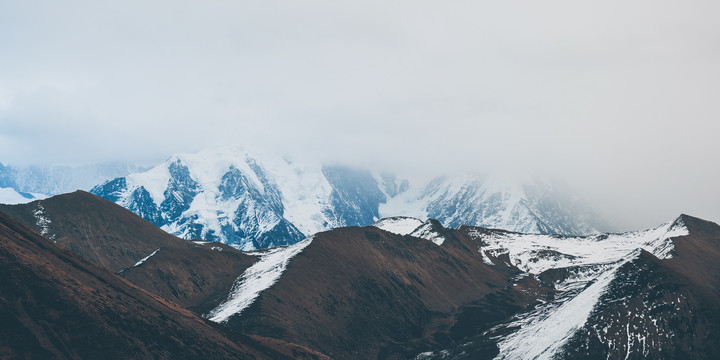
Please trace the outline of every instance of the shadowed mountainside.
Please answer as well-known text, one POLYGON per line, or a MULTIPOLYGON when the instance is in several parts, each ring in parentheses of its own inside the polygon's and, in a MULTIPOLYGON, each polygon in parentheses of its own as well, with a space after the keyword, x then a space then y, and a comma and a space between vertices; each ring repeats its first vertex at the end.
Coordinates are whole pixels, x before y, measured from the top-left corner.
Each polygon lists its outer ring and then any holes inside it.
POLYGON ((181 359, 210 358, 225 359, 248 358, 271 358, 261 352, 231 341, 213 326, 185 309, 142 290, 70 252, 60 248, 0 212, 0 319, 0 358, 56 358, 60 359, 83 358, 166 358, 181 359))
POLYGON ((397 217, 385 220, 382 226, 340 228, 316 234, 312 239, 290 247, 247 254, 221 244, 186 241, 168 235, 116 205, 86 193, 79 192, 25 205, 5 207, 53 239, 62 239, 93 259, 111 259, 125 248, 137 250, 120 265, 118 274, 147 290, 201 314, 210 314, 222 303, 244 291, 256 292, 257 298, 216 319, 229 329, 233 340, 275 353, 272 357, 323 358, 325 354, 337 359, 387 359, 424 358, 476 359, 511 358, 530 346, 540 354, 566 359, 621 357, 638 358, 672 356, 678 358, 709 358, 720 350, 720 225, 684 215, 674 221, 646 231, 581 237, 524 234, 476 227, 445 228, 438 222, 397 217), (521 330, 528 324, 538 325, 539 334, 558 336, 554 343, 534 344, 538 339, 521 330), (115 246, 106 252, 97 251, 97 241, 115 246), (383 230, 384 226, 395 229, 407 236, 383 230), (34 213, 42 205, 43 216, 34 213))
POLYGON ((256 258, 224 244, 195 242, 184 240, 166 233, 152 224, 120 206, 86 192, 78 191, 73 193, 60 195, 47 199, 19 205, 0 205, 0 209, 53 241, 58 245, 71 251, 98 265, 115 272, 142 288, 191 310, 201 313, 211 309, 226 297, 236 278, 247 268, 255 262, 256 258), (140 264, 135 264, 152 254, 140 264))
POLYGON ((409 358, 429 349, 447 347, 482 330, 487 329, 538 302, 537 298, 547 298, 552 290, 542 287, 532 276, 517 284, 512 283, 519 270, 513 266, 491 267, 483 263, 478 251, 480 244, 458 231, 445 229, 437 222, 432 223, 445 239, 442 246, 418 237, 398 235, 372 227, 337 229, 317 234, 303 252, 292 258, 286 271, 277 283, 263 292, 242 315, 231 317, 227 323, 230 327, 265 336, 279 338, 314 348, 335 358, 409 358))

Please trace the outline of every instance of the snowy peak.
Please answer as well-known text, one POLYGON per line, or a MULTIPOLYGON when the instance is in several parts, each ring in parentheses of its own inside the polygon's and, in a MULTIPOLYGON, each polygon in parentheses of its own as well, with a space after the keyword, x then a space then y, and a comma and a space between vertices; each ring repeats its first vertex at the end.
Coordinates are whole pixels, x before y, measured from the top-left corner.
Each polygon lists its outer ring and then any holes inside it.
POLYGON ((416 218, 401 216, 384 218, 371 225, 373 226, 386 231, 400 235, 408 235, 430 241, 438 245, 442 245, 445 240, 443 233, 445 229, 437 220, 429 219, 424 222, 416 218))
POLYGON ((204 151, 199 153, 174 155, 164 163, 148 171, 113 180, 94 188, 93 193, 120 204, 173 234, 186 239, 196 238, 230 244, 246 250, 293 244, 314 233, 336 227, 370 224, 378 218, 378 206, 387 199, 377 181, 369 172, 336 166, 331 167, 309 164, 299 164, 284 158, 250 154, 237 147, 204 151))
POLYGON ((377 173, 341 166, 325 166, 314 163, 300 163, 288 158, 250 153, 240 148, 222 148, 202 151, 194 154, 177 154, 152 169, 112 180, 93 188, 92 192, 127 208, 170 233, 186 239, 195 238, 226 243, 247 250, 292 244, 318 232, 342 226, 368 226, 383 217, 403 215, 420 219, 434 218, 447 227, 456 227, 464 224, 506 229, 519 232, 549 234, 583 234, 598 233, 598 228, 591 221, 595 217, 573 202, 571 196, 561 197, 555 187, 542 182, 524 184, 495 177, 470 175, 436 179, 426 183, 414 184, 390 174, 377 173))
POLYGON ((467 175, 463 176, 435 178, 422 188, 417 188, 390 200, 381 206, 381 216, 404 215, 420 218, 437 218, 445 227, 457 227, 461 225, 468 225, 502 229, 526 233, 583 235, 597 233, 607 228, 589 208, 578 201, 570 189, 539 179, 510 180, 506 178, 487 175, 467 175))
POLYGON ((407 235, 411 234, 414 230, 423 225, 423 221, 419 219, 410 217, 402 216, 397 216, 395 217, 390 217, 379 220, 372 225, 376 227, 386 231, 400 235, 407 235))
POLYGON ((446 239, 444 235, 444 227, 438 221, 433 219, 429 219, 413 231, 410 235, 416 237, 424 239, 432 242, 439 246, 443 244, 446 239))

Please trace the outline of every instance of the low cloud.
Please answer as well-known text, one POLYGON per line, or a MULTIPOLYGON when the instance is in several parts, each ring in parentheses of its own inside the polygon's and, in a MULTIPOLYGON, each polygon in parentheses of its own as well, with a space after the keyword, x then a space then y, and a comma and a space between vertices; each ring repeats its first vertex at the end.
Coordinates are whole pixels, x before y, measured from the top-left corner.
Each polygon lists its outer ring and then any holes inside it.
POLYGON ((0 4, 0 162, 20 164, 56 163, 73 164, 106 160, 152 162, 179 151, 192 151, 211 146, 241 144, 258 149, 387 168, 408 173, 440 173, 497 169, 510 172, 541 172, 565 178, 600 208, 628 228, 647 227, 685 212, 718 221, 720 217, 720 168, 715 165, 720 111, 720 26, 716 20, 720 4, 707 1, 659 1, 583 3, 568 1, 489 3, 464 1, 448 4, 426 1, 312 1, 300 3, 288 1, 209 1, 129 1, 109 5, 83 1, 55 2, 0 4))

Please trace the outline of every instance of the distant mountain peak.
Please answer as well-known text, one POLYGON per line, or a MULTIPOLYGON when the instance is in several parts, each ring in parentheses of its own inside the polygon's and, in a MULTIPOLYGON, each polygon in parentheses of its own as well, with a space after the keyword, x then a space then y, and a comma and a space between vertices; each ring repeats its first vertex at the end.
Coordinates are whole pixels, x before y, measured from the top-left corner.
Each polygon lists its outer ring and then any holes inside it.
POLYGON ((342 226, 364 226, 374 224, 379 218, 405 215, 419 219, 436 218, 443 226, 456 227, 465 224, 532 233, 563 234, 590 234, 600 232, 595 223, 597 216, 576 202, 572 196, 564 196, 553 187, 541 182, 526 183, 507 180, 503 177, 484 175, 465 175, 453 177, 439 177, 427 183, 414 184, 390 174, 373 172, 344 166, 330 166, 312 162, 304 163, 285 157, 251 153, 240 147, 225 147, 188 154, 176 154, 154 168, 110 181, 93 188, 92 193, 120 204, 171 233, 187 239, 195 238, 226 243, 248 250, 292 244, 320 231, 342 226))

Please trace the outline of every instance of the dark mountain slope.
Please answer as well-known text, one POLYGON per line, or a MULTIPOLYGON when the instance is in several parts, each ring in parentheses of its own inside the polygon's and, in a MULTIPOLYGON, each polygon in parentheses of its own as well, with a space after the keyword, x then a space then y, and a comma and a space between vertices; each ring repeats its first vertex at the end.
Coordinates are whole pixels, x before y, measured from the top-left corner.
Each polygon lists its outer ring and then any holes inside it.
POLYGON ((140 289, 70 252, 58 247, 0 212, 0 358, 48 358, 69 359, 114 358, 118 359, 161 358, 185 359, 208 358, 220 359, 255 358, 270 358, 258 351, 232 342, 213 327, 190 312, 140 289))
POLYGON ((24 224, 42 233, 57 244, 79 255, 124 277, 142 288, 191 310, 202 312, 215 306, 226 297, 235 280, 244 270, 255 262, 256 258, 226 245, 215 243, 210 244, 187 241, 168 234, 119 205, 86 192, 78 191, 73 193, 60 195, 48 199, 20 205, 0 205, 0 211, 5 211, 24 224), (138 266, 134 266, 140 260, 154 253, 151 257, 138 266))
POLYGON ((56 196, 47 199, 19 205, 0 205, 1 210, 61 246, 78 254, 94 263, 116 272, 131 266, 160 247, 177 247, 180 243, 176 237, 170 235, 118 205, 83 191, 75 192, 56 196))
POLYGON ((215 243, 200 244, 188 243, 186 247, 162 248, 156 253, 141 264, 122 270, 119 275, 144 289, 162 297, 173 301, 188 309, 200 314, 204 313, 215 307, 226 298, 228 293, 237 277, 256 261, 255 257, 247 255, 227 245, 215 243))
POLYGON ((687 215, 681 215, 680 219, 689 230, 689 234, 674 240, 674 246, 673 257, 666 261, 668 266, 675 271, 687 277, 697 288, 705 288, 709 293, 718 295, 720 291, 720 225, 687 215))
POLYGON ((446 346, 486 329, 534 303, 534 294, 545 290, 530 279, 523 285, 513 286, 512 275, 520 272, 514 267, 491 268, 483 264, 477 253, 479 244, 457 231, 442 229, 439 223, 435 222, 446 239, 442 246, 421 238, 397 235, 373 227, 337 229, 315 235, 313 242, 292 259, 280 280, 264 292, 242 315, 231 317, 228 322, 231 327, 308 346, 336 358, 409 358, 424 350, 446 346), (520 290, 521 286, 536 290, 532 296, 520 290))

